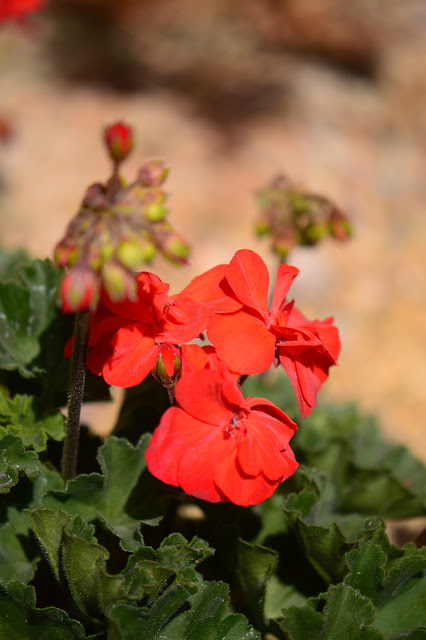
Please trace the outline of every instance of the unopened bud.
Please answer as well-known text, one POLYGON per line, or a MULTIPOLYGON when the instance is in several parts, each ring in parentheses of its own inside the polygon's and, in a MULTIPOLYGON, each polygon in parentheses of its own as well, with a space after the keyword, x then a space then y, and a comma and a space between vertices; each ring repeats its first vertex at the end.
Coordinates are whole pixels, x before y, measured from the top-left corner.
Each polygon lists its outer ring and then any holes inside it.
POLYGON ((255 228, 256 235, 260 237, 265 235, 271 232, 271 228, 269 224, 266 221, 262 220, 258 220, 256 223, 255 228))
POLYGON ((180 373, 181 364, 180 363, 180 352, 178 348, 172 345, 164 344, 158 358, 156 366, 153 373, 159 382, 166 388, 174 385, 175 384, 180 373))
POLYGON ((160 161, 150 161, 141 167, 138 173, 137 182, 143 186, 150 187, 159 186, 164 183, 169 173, 169 169, 160 161))
POLYGON ((60 286, 60 305, 64 313, 76 313, 88 309, 95 309, 99 295, 99 288, 96 275, 89 267, 76 265, 65 274, 60 286))
POLYGON ((102 269, 101 276, 103 286, 108 296, 113 303, 127 299, 132 300, 136 300, 137 285, 135 277, 126 269, 117 262, 110 261, 105 263, 102 269))
POLYGON ((76 247, 68 244, 66 242, 62 242, 57 245, 54 254, 54 260, 56 264, 62 267, 65 266, 71 267, 78 259, 80 253, 76 247))
POLYGON ((132 130, 129 126, 122 122, 118 122, 105 127, 104 138, 107 149, 113 161, 117 164, 121 163, 130 153, 132 151, 134 144, 134 139, 132 130))
POLYGON ((184 237, 177 233, 169 233, 161 245, 161 252, 167 259, 174 263, 183 264, 187 264, 190 252, 190 248, 184 237))
POLYGON ((285 260, 289 252, 294 246, 296 243, 296 235, 292 230, 288 229, 287 231, 275 236, 273 239, 273 250, 281 259, 285 260))
POLYGON ((300 236, 299 244, 302 246, 306 245, 311 246, 316 244, 326 237, 328 232, 327 225, 319 223, 317 224, 310 224, 310 225, 304 229, 300 236))
POLYGON ((142 265, 144 261, 144 253, 141 242, 136 240, 127 240, 120 243, 117 250, 117 257, 120 262, 126 267, 132 270, 136 269, 142 265))
POLYGON ((352 235, 352 227, 348 218, 344 214, 337 210, 333 210, 330 216, 329 221, 329 225, 330 233, 333 237, 342 242, 348 240, 352 235))
POLYGON ((144 207, 143 212, 145 218, 152 222, 158 222, 165 219, 168 214, 168 209, 162 204, 157 202, 147 205, 149 206, 144 207))

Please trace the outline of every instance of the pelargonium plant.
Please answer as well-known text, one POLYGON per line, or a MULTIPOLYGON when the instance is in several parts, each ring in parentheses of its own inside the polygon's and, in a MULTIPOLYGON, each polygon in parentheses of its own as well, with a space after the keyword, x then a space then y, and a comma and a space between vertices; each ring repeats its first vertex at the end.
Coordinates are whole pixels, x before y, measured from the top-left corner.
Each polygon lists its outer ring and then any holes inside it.
POLYGON ((123 177, 120 166, 136 146, 131 128, 121 121, 106 127, 103 138, 112 164, 111 178, 88 187, 80 208, 55 249, 55 262, 31 260, 23 253, 0 253, 0 490, 2 497, 0 525, 0 638, 87 640, 103 639, 226 640, 282 639, 419 640, 426 636, 424 556, 420 540, 398 547, 390 543, 383 519, 425 515, 425 467, 403 447, 384 443, 372 419, 359 414, 355 408, 318 406, 318 394, 340 354, 340 339, 332 318, 309 320, 288 294, 299 269, 280 263, 272 288, 266 264, 256 252, 239 248, 228 264, 217 265, 192 280, 179 294, 147 267, 158 254, 179 266, 189 259, 189 243, 171 224, 163 186, 169 170, 159 161, 145 163, 130 182, 123 177), (82 402, 108 401, 110 385, 126 389, 113 433, 101 441, 79 421, 82 402))

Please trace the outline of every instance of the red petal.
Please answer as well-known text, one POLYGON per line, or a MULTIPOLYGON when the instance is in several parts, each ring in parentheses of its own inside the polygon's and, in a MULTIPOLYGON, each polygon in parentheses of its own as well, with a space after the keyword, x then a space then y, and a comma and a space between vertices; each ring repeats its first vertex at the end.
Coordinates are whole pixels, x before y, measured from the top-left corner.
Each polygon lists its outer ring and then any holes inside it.
POLYGON ((211 314, 209 307, 205 303, 196 302, 192 297, 180 294, 180 295, 172 297, 166 306, 162 330, 158 334, 157 341, 169 342, 175 344, 180 344, 192 340, 200 335, 206 328, 208 320, 211 314))
POLYGON ((267 303, 269 276, 267 268, 265 264, 258 254, 249 250, 239 250, 235 255, 225 270, 225 276, 238 301, 256 311, 262 319, 266 319, 268 314, 267 303))
MULTIPOLYGON (((108 384, 124 387, 130 387, 139 384, 150 372, 156 363, 161 347, 155 344, 153 338, 149 336, 145 336, 142 331, 143 325, 138 323, 129 325, 120 329, 115 335, 112 341, 113 354, 106 360, 101 373, 108 384)), ((94 358, 95 346, 90 355, 94 358)), ((99 341, 96 346, 99 350, 100 345, 99 341)))
POLYGON ((272 318, 276 318, 283 305, 289 289, 293 281, 300 271, 296 268, 285 264, 283 264, 278 267, 277 277, 274 289, 272 303, 270 310, 271 312, 272 318))
POLYGON ((182 458, 188 447, 196 446, 200 438, 210 433, 211 427, 197 420, 179 408, 171 406, 163 415, 159 425, 155 430, 145 454, 148 469, 155 477, 168 484, 179 486, 179 469, 182 458))
POLYGON ((243 306, 234 297, 232 291, 224 278, 225 269, 227 265, 218 265, 201 275, 193 279, 189 285, 182 291, 182 294, 189 294, 196 300, 207 304, 211 312, 231 312, 239 309, 243 306))
POLYGON ((287 466, 281 454, 288 447, 288 443, 295 430, 282 430, 282 424, 267 414, 260 411, 253 411, 244 423, 247 429, 245 435, 241 435, 238 452, 238 461, 245 474, 255 476, 261 473, 271 481, 281 481, 287 470, 287 466))
POLYGON ((220 494, 222 494, 222 501, 226 500, 242 506, 248 506, 257 504, 271 496, 279 482, 272 482, 267 479, 261 474, 255 477, 251 477, 244 474, 237 461, 237 450, 234 450, 231 455, 219 462, 214 473, 214 481, 220 494))
POLYGON ((237 384, 231 377, 232 388, 228 388, 229 380, 225 375, 218 374, 218 370, 206 369, 199 370, 185 367, 176 386, 176 400, 180 406, 192 416, 208 424, 223 425, 230 421, 235 411, 243 402, 242 394, 237 384), (235 401, 235 406, 232 406, 232 401, 235 401), (224 380, 227 385, 224 387, 224 380))
POLYGON ((206 429, 198 431, 200 438, 196 446, 188 447, 182 458, 179 470, 179 484, 185 492, 198 498, 212 502, 218 502, 226 499, 222 492, 218 490, 214 479, 217 467, 223 462, 233 464, 233 452, 238 444, 236 438, 225 437, 222 429, 215 427, 210 427, 210 431, 206 429))
POLYGON ((275 336, 268 330, 260 319, 243 311, 230 315, 215 315, 209 323, 207 331, 209 338, 215 347, 219 358, 223 359, 231 370, 244 374, 256 374, 265 371, 273 363, 275 347, 275 336))

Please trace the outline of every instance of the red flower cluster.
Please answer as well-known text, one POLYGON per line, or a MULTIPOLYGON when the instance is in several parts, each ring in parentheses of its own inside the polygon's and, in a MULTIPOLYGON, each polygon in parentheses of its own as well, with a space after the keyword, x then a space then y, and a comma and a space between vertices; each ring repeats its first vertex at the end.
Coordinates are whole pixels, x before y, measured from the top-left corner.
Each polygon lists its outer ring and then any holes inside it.
POLYGON ((285 298, 298 270, 286 265, 280 265, 270 308, 267 304, 269 278, 266 266, 260 257, 251 250, 237 251, 229 265, 219 265, 195 279, 178 295, 168 297, 169 286, 153 274, 145 272, 138 275, 136 301, 111 302, 104 293, 92 321, 88 367, 92 372, 103 376, 107 383, 127 387, 137 385, 155 368, 160 356, 163 374, 176 381, 178 356, 181 360, 180 377, 175 388, 175 405, 165 412, 146 451, 147 465, 152 474, 166 483, 180 487, 190 495, 213 502, 230 501, 240 505, 256 504, 271 495, 277 486, 298 468, 289 442, 297 426, 283 412, 266 399, 244 398, 237 382, 240 375, 257 374, 281 363, 292 383, 302 416, 308 414, 317 401, 317 394, 340 350, 338 332, 330 319, 309 321, 285 298), (205 331, 214 346, 184 345, 205 331))
POLYGON ((22 18, 28 14, 39 10, 45 5, 44 0, 0 0, 0 23, 8 19, 17 19, 22 18))

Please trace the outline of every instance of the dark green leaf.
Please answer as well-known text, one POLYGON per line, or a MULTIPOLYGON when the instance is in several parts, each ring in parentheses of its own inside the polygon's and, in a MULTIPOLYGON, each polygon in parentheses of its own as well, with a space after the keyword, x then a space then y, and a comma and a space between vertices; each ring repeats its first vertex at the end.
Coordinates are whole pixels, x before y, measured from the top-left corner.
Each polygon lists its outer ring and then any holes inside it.
POLYGON ((18 482, 19 474, 24 474, 29 477, 34 477, 40 473, 42 466, 35 451, 30 451, 26 452, 20 438, 14 435, 7 435, 0 439, 0 493, 7 493, 18 482))
POLYGON ((266 585, 276 569, 278 558, 278 553, 274 550, 239 540, 237 551, 238 557, 238 564, 239 584, 249 604, 252 618, 256 627, 262 627, 264 622, 264 606, 266 585))
POLYGON ((208 547, 207 543, 199 538, 195 538, 189 542, 180 534, 174 533, 164 539, 157 551, 149 547, 141 547, 132 554, 123 573, 126 581, 126 590, 130 597, 139 600, 143 599, 151 602, 167 585, 173 576, 176 576, 176 582, 186 587, 187 591, 191 593, 198 588, 199 576, 192 570, 202 561, 213 554, 213 550, 208 547))
POLYGON ((16 579, 27 584, 33 577, 38 559, 37 554, 29 550, 30 546, 25 544, 29 534, 29 528, 27 519, 23 513, 12 507, 7 510, 7 522, 0 527, 0 583, 6 583, 16 579))
POLYGON ((17 272, 14 281, 0 283, 0 368, 8 370, 18 370, 23 377, 32 377, 37 369, 32 364, 40 351, 40 337, 52 321, 57 313, 56 302, 58 282, 61 276, 61 270, 53 268, 49 260, 42 261, 36 260, 30 265, 21 267, 17 272))
POLYGON ((69 483, 65 491, 48 493, 43 500, 43 505, 47 508, 60 508, 72 515, 78 514, 90 521, 97 519, 101 519, 109 529, 120 538, 123 549, 132 551, 142 544, 142 538, 139 530, 141 522, 152 525, 158 523, 159 518, 138 518, 138 512, 135 508, 135 515, 129 513, 127 507, 131 494, 146 466, 144 456, 144 452, 149 440, 149 436, 144 436, 135 448, 126 440, 113 437, 108 439, 99 451, 98 458, 101 468, 102 474, 81 475, 69 483))
POLYGON ((312 599, 306 606, 299 608, 291 607, 284 612, 284 617, 281 623, 281 628, 288 636, 289 640, 383 640, 381 633, 371 627, 375 617, 376 612, 370 600, 348 585, 341 584, 330 587, 328 592, 316 599, 312 599), (312 610, 319 607, 323 610, 321 612, 312 610))
POLYGON ((110 620, 109 635, 110 640, 132 640, 139 637, 145 640, 153 640, 157 638, 163 640, 256 640, 260 637, 242 616, 229 613, 229 599, 227 586, 221 583, 206 583, 200 586, 199 592, 192 596, 180 585, 171 588, 156 601, 149 611, 138 609, 132 606, 120 604, 113 606, 109 615, 110 620))
POLYGON ((58 412, 44 417, 37 415, 36 399, 34 397, 18 394, 12 400, 0 394, 0 437, 4 434, 11 433, 19 436, 25 447, 32 447, 38 452, 46 450, 47 439, 50 437, 58 441, 63 439, 65 434, 64 421, 62 414, 58 412))
POLYGON ((35 605, 35 593, 34 588, 15 581, 5 587, 0 585, 0 638, 11 640, 43 640, 47 639, 62 640, 86 640, 84 630, 80 623, 69 618, 65 612, 53 607, 37 609, 35 605))

